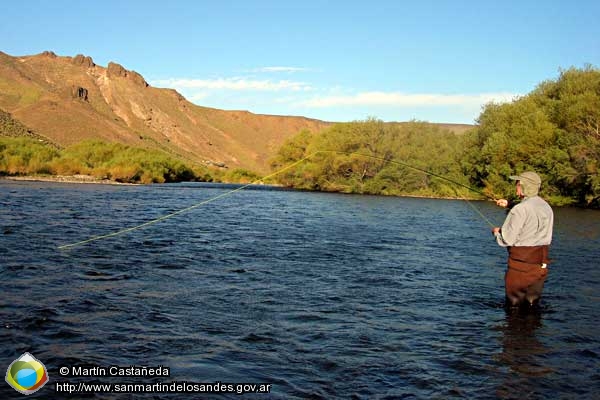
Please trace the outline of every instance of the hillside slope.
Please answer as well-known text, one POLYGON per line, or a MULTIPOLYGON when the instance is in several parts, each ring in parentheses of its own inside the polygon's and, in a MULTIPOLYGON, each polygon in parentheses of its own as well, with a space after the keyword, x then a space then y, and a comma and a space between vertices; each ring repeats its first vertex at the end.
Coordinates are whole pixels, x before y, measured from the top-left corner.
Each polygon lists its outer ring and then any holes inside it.
POLYGON ((95 64, 91 58, 81 55, 73 57, 60 57, 49 51, 33 56, 13 57, 0 52, 0 108, 31 130, 60 146, 66 146, 88 138, 119 142, 140 147, 157 148, 184 159, 198 163, 241 167, 263 172, 267 170, 267 161, 287 138, 303 129, 318 131, 330 125, 326 122, 300 117, 259 115, 244 111, 226 111, 194 105, 174 90, 149 86, 142 76, 115 63, 110 63, 106 68, 95 64))

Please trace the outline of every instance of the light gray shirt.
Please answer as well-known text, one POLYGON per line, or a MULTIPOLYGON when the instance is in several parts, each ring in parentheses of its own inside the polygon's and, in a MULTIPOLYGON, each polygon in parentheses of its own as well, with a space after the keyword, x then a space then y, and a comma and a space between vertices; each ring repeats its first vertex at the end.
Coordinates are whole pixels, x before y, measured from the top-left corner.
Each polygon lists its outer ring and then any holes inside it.
POLYGON ((538 196, 526 197, 526 198, 510 210, 502 227, 500 233, 496 234, 496 239, 498 244, 503 247, 514 246, 532 246, 549 245, 552 239, 553 225, 554 218, 552 209, 545 200, 538 196))

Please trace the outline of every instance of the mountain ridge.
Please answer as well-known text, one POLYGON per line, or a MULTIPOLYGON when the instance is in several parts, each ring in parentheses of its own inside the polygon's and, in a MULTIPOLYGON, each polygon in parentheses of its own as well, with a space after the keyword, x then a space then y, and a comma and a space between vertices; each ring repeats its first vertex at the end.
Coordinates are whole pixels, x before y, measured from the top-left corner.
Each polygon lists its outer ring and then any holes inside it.
MULTIPOLYGON (((335 123, 299 116, 288 116, 257 114, 244 110, 222 110, 193 104, 174 89, 153 87, 138 73, 112 61, 105 67, 96 64, 91 57, 81 54, 74 56, 59 56, 50 50, 39 54, 26 56, 11 56, 0 51, 0 110, 4 110, 30 130, 62 148, 86 139, 97 139, 140 147, 159 149, 191 162, 207 165, 248 169, 263 173, 269 170, 268 162, 286 139, 303 130, 318 132, 335 123)), ((468 130, 471 125, 455 124, 436 124, 458 133, 468 130)))
POLYGON ((195 105, 173 89, 157 88, 150 86, 141 75, 114 62, 109 62, 107 67, 98 66, 91 57, 79 54, 74 57, 63 56, 47 51, 36 55, 15 57, 0 52, 0 107, 26 126, 60 146, 66 146, 87 139, 98 139, 149 148, 162 148, 183 158, 197 163, 246 168, 265 172, 268 160, 285 139, 303 129, 319 131, 332 123, 301 117, 260 115, 245 111, 229 111, 195 105))

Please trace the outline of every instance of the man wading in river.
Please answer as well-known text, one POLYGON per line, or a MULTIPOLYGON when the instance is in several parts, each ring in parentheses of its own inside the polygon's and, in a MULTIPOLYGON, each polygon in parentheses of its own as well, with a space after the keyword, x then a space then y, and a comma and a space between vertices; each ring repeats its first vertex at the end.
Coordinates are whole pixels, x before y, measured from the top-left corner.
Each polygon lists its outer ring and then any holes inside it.
MULTIPOLYGON (((492 231, 499 245, 508 249, 508 268, 505 275, 505 286, 507 305, 516 306, 523 304, 535 305, 539 300, 548 271, 547 266, 548 262, 549 246, 552 240, 553 220, 553 211, 546 201, 537 195, 542 181, 535 172, 525 172, 517 176, 510 176, 510 180, 516 180, 516 193, 523 200, 511 209, 502 227, 494 227, 492 231)), ((502 199, 497 201, 498 206, 507 207, 508 202, 502 199)))

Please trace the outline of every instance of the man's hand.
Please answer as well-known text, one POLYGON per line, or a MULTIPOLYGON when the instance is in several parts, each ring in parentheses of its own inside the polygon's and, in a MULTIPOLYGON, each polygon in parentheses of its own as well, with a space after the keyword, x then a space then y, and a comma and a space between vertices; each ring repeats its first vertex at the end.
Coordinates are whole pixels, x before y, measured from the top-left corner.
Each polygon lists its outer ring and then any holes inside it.
POLYGON ((499 227, 494 227, 493 229, 492 227, 492 232, 494 235, 494 236, 498 234, 499 233, 500 233, 501 228, 499 227))
POLYGON ((508 207, 508 200, 504 199, 498 199, 500 200, 496 200, 496 205, 501 207, 504 208, 508 207))

